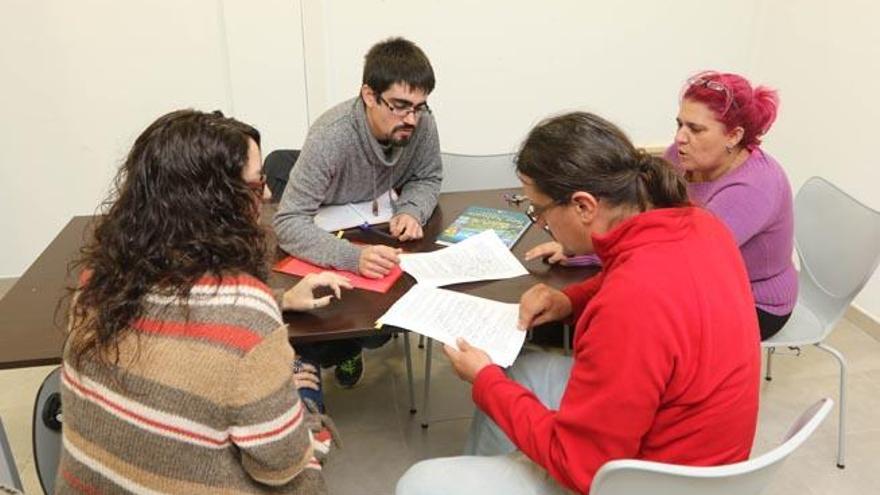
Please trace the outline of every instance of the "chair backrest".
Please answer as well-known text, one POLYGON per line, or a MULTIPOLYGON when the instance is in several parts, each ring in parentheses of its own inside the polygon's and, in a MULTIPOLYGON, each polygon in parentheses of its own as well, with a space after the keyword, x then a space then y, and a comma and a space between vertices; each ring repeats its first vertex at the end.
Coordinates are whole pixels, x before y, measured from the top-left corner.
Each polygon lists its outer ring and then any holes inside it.
POLYGON ((819 340, 824 338, 867 282, 880 262, 880 213, 864 205, 821 177, 811 177, 798 191, 795 201, 795 243, 801 266, 799 277, 799 303, 808 308, 823 325, 823 333, 819 340))
POLYGON ((272 194, 272 202, 279 202, 289 179, 290 173, 296 162, 301 150, 283 149, 279 149, 271 152, 265 158, 263 171, 266 175, 267 184, 272 194))
POLYGON ((695 467, 636 460, 617 460, 606 463, 597 473, 591 486, 590 495, 626 495, 644 493, 659 495, 756 495, 763 491, 785 459, 815 431, 831 410, 834 402, 826 397, 813 405, 798 418, 785 436, 781 445, 758 457, 740 463, 711 467, 695 467))
POLYGON ((514 153, 485 155, 468 155, 449 153, 440 153, 443 166, 443 177, 442 192, 448 192, 477 190, 486 189, 517 187, 521 184, 515 174, 514 153))
POLYGON ((60 396, 60 376, 61 368, 56 368, 45 378, 37 394, 33 414, 33 452, 36 469, 40 483, 45 493, 54 493, 54 486, 58 468, 62 444, 61 432, 62 424, 62 414, 60 396))
POLYGON ((0 421, 0 493, 6 493, 7 490, 16 490, 20 492, 23 488, 16 465, 13 458, 9 442, 1 418, 0 421))

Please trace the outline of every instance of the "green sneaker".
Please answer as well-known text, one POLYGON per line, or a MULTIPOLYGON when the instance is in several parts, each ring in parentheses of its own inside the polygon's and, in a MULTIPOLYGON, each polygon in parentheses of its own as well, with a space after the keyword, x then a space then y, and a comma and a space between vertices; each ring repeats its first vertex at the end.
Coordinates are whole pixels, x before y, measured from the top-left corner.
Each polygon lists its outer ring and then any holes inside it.
POLYGON ((357 385, 364 375, 364 363, 362 353, 359 354, 340 363, 335 367, 334 374, 338 384, 344 388, 351 388, 357 385))

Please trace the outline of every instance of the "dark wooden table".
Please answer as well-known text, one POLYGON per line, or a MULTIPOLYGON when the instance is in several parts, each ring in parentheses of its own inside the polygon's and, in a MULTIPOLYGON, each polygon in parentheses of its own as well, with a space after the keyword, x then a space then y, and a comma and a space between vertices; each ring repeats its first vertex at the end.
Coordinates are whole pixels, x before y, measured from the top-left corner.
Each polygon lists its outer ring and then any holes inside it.
MULTIPOLYGON (((77 216, 72 219, 0 301, 0 369, 59 364, 67 313, 66 301, 59 307, 59 302, 73 282, 68 273, 68 263, 76 257, 94 218, 90 216, 77 216)), ((285 313, 284 317, 290 328, 291 340, 301 342, 339 339, 375 333, 375 321, 414 284, 414 279, 406 274, 385 294, 361 290, 345 291, 342 300, 322 309, 304 313, 285 313)), ((596 271, 591 268, 570 268, 551 266, 541 261, 523 262, 531 275, 506 280, 460 284, 446 288, 505 302, 517 302, 524 291, 536 283, 543 282, 555 287, 561 287, 583 279, 596 271)), ((434 242, 442 230, 470 205, 517 209, 517 205, 507 205, 503 193, 519 190, 503 189, 442 194, 437 208, 425 228, 425 237, 422 241, 400 244, 404 249, 415 252, 440 248, 434 242)), ((527 249, 549 239, 542 230, 532 226, 514 247, 513 252, 520 260, 527 249)), ((270 286, 277 288, 290 288, 298 278, 274 272, 270 278, 270 286)), ((348 238, 376 243, 382 240, 354 231, 348 238)), ((270 218, 274 208, 270 205, 264 212, 264 218, 270 218)))

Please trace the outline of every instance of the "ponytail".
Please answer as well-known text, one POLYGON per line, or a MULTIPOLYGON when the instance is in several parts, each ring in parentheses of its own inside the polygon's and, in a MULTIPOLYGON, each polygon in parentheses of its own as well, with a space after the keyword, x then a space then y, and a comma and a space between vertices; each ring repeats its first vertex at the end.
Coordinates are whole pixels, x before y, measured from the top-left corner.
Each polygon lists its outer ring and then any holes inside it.
POLYGON ((777 91, 765 86, 758 86, 754 91, 752 102, 755 132, 757 144, 761 144, 758 138, 768 132, 777 117, 779 103, 779 99, 777 91))
POLYGON ((634 167, 637 171, 636 185, 639 210, 645 211, 651 208, 665 208, 685 206, 689 203, 686 183, 683 177, 663 158, 652 155, 639 148, 634 161, 634 167))

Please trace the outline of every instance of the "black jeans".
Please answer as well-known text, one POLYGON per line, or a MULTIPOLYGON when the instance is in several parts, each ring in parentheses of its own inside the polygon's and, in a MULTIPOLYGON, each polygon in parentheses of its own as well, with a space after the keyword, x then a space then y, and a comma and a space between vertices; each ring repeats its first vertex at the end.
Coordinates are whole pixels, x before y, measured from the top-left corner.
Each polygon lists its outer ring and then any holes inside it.
POLYGON ((756 308, 758 318, 761 337, 762 341, 766 340, 779 332, 791 316, 791 313, 783 315, 775 315, 756 308))
POLYGON ((363 348, 372 349, 379 348, 391 338, 391 333, 384 333, 379 335, 322 342, 295 344, 295 351, 303 361, 319 364, 322 368, 328 368, 339 364, 358 355, 363 348))

